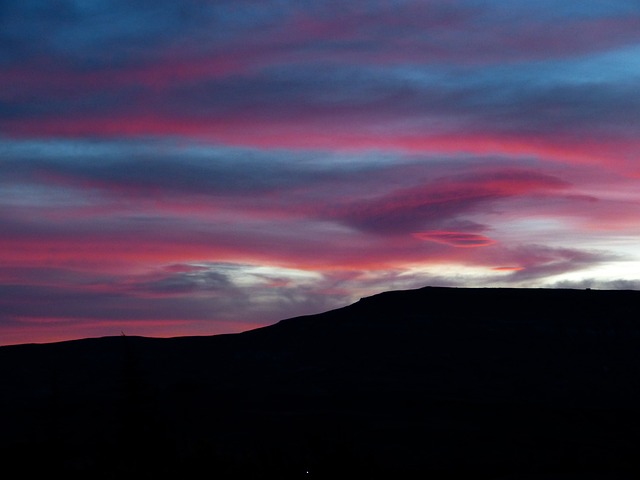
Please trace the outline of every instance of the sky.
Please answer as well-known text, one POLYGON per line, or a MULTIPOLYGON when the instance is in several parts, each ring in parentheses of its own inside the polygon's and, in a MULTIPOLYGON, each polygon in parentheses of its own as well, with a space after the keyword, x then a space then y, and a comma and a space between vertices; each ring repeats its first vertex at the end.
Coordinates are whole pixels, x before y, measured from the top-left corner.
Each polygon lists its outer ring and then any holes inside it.
POLYGON ((394 0, 94 0, 3 0, 0 4, 0 345, 54 341, 122 334, 161 337, 241 332, 291 317, 327 311, 382 291, 428 286, 640 289, 640 3, 636 0, 394 0))

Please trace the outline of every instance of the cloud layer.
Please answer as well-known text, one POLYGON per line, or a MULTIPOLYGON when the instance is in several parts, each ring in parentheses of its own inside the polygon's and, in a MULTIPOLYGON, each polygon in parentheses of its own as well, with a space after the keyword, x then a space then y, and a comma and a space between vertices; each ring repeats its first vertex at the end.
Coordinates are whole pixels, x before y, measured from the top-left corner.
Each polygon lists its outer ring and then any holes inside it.
POLYGON ((637 285, 640 181, 640 9, 635 1, 526 2, 368 1, 122 1, 96 2, 9 0, 0 10, 0 344, 126 333, 163 336, 238 331, 291 316, 334 308, 380 290, 435 284, 485 286, 637 285))

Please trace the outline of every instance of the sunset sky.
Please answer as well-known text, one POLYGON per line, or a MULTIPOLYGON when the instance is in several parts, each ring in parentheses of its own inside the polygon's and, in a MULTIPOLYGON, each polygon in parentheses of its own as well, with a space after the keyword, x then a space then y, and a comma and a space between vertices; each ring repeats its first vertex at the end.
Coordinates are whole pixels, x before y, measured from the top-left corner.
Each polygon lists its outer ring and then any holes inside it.
POLYGON ((0 3, 0 345, 125 334, 163 337, 238 332, 297 315, 324 312, 381 291, 426 286, 640 288, 640 3, 636 0, 383 1, 259 0, 5 0, 0 3))

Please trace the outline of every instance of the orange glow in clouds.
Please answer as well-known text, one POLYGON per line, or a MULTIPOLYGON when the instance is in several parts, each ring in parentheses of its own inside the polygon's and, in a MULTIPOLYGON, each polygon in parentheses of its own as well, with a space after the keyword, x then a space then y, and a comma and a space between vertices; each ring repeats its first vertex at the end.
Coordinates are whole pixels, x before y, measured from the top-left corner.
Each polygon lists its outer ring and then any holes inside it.
POLYGON ((459 248, 468 248, 485 247, 497 243, 489 238, 479 234, 445 231, 428 231, 426 232, 422 232, 414 233, 413 236, 418 239, 444 244, 459 248))

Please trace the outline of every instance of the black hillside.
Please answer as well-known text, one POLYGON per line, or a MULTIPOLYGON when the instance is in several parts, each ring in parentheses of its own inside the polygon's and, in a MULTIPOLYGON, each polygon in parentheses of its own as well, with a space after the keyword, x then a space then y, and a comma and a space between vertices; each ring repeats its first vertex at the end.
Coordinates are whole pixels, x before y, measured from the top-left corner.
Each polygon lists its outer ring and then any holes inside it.
POLYGON ((167 339, 112 337, 39 345, 0 347, 0 456, 6 471, 13 467, 26 474, 59 474, 81 478, 157 478, 161 476, 228 478, 415 478, 433 479, 634 478, 640 474, 640 292, 583 290, 424 288, 419 290, 387 292, 323 314, 301 317, 241 334, 167 339))

